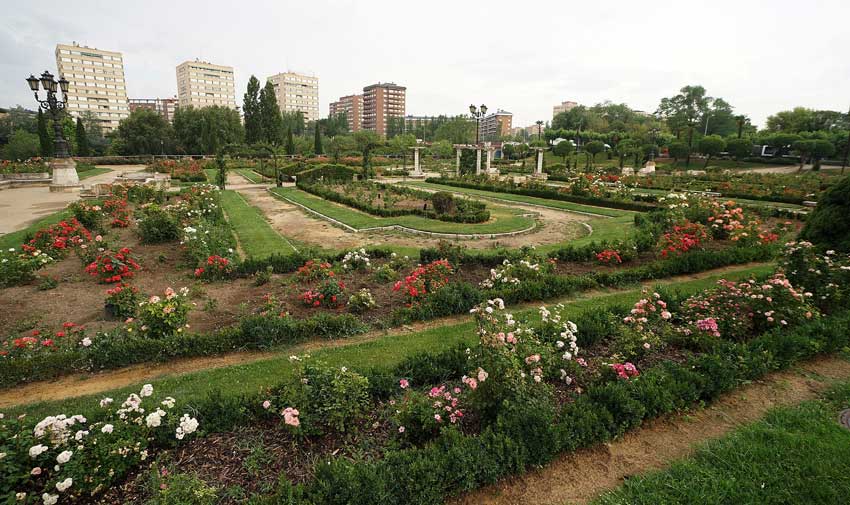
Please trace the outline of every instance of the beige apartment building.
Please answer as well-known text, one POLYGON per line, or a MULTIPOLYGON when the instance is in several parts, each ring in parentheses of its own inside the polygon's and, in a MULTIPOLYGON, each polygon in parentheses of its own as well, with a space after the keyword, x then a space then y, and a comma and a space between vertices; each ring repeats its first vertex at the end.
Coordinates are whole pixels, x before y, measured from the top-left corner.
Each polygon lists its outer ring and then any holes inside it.
POLYGON ((101 50, 74 43, 70 45, 57 44, 55 53, 59 78, 64 78, 68 81, 67 110, 75 118, 86 112, 92 112, 99 122, 103 131, 108 132, 117 128, 120 121, 128 116, 129 112, 122 54, 118 52, 101 50))
POLYGON ((198 108, 216 105, 236 109, 234 74, 233 67, 219 65, 197 60, 191 61, 185 61, 176 67, 176 72, 178 92, 178 107, 184 107, 192 106, 198 108))
POLYGON ((285 72, 269 77, 268 81, 272 82, 279 107, 282 113, 302 112, 306 122, 319 120, 319 81, 317 77, 291 72, 285 72))
POLYGON ((140 99, 129 99, 129 108, 131 112, 138 109, 146 109, 151 110, 159 114, 164 119, 170 123, 173 122, 174 115, 178 106, 178 100, 176 96, 172 98, 162 98, 140 99))
POLYGON ((345 113, 348 124, 348 128, 350 132, 360 131, 362 127, 363 99, 363 95, 350 95, 341 97, 335 102, 331 102, 329 108, 329 114, 331 117, 345 113))
POLYGON ((481 140, 486 140, 490 141, 497 140, 504 136, 510 136, 512 129, 512 113, 500 109, 482 118, 479 124, 479 135, 481 140))
POLYGON ((560 113, 564 112, 568 112, 577 106, 578 106, 578 103, 573 101, 565 101, 560 104, 553 107, 553 117, 560 113))
POLYGON ((382 136, 386 135, 388 119, 394 117, 404 117, 406 106, 406 88, 392 83, 383 83, 379 83, 363 87, 363 104, 362 129, 373 131, 382 136))

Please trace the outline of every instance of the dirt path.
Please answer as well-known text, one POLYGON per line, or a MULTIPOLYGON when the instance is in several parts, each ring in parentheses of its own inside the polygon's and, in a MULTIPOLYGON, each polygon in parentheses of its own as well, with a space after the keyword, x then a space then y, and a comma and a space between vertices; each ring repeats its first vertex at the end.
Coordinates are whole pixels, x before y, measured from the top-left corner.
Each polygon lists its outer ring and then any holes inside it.
MULTIPOLYGON (((352 345, 380 338, 391 333, 418 332, 434 328, 463 323, 470 321, 469 315, 464 314, 416 323, 387 331, 375 331, 343 340, 309 342, 280 351, 264 352, 237 352, 218 356, 175 359, 165 363, 146 363, 94 374, 76 374, 65 376, 49 381, 42 381, 23 384, 8 389, 0 390, 0 408, 95 394, 162 377, 178 375, 271 359, 282 355, 299 354, 307 351, 352 345)), ((691 281, 749 268, 759 263, 720 268, 696 274, 671 277, 665 280, 642 283, 643 285, 668 284, 691 281)), ((614 294, 621 290, 592 290, 572 296, 544 302, 548 305, 574 302, 614 294)), ((515 311, 532 309, 540 306, 543 302, 534 302, 511 307, 515 311)))
POLYGON ((601 494, 619 486, 630 476, 666 467, 671 461, 689 456, 693 452, 695 444, 721 436, 742 425, 758 420, 771 408, 796 404, 814 398, 832 382, 850 378, 850 361, 838 358, 821 358, 804 364, 793 370, 772 374, 757 382, 737 389, 723 396, 706 409, 657 419, 615 441, 565 455, 543 468, 519 477, 511 478, 469 494, 450 502, 455 505, 506 505, 510 504, 561 505, 587 503, 601 494))
MULTIPOLYGON (((288 238, 308 244, 321 244, 322 246, 343 249, 370 246, 391 245, 417 248, 437 246, 442 239, 432 238, 393 231, 352 233, 332 225, 328 222, 304 212, 300 207, 274 197, 262 185, 236 184, 230 189, 235 189, 247 199, 250 204, 259 208, 274 229, 288 238)), ((459 241, 464 245, 479 249, 498 247, 515 248, 530 244, 541 245, 559 243, 584 236, 587 232, 582 222, 588 219, 584 216, 566 211, 510 204, 500 201, 502 206, 526 209, 530 212, 538 215, 538 221, 543 225, 528 234, 493 239, 483 238, 459 241)))

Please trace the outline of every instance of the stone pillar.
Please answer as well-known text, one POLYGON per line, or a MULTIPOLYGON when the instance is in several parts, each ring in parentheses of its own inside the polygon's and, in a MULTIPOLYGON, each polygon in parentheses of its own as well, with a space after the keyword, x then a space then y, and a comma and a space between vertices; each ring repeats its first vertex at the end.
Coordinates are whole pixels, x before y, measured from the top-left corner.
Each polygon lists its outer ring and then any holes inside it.
POLYGON ((485 144, 486 154, 486 173, 490 174, 491 172, 491 166, 492 150, 490 142, 486 142, 485 144))
POLYGON ((456 147, 456 177, 460 177, 460 167, 461 163, 462 149, 458 147, 457 149, 456 147))
POLYGON ((539 176, 539 175, 543 173, 543 151, 539 149, 536 152, 537 155, 536 164, 535 174, 539 176))
POLYGON ((424 174, 421 169, 420 160, 420 147, 413 147, 414 155, 414 170, 411 176, 414 177, 424 177, 424 174))
POLYGON ((481 163, 482 161, 481 148, 480 146, 476 146, 476 175, 480 175, 481 173, 481 163))
POLYGON ((72 158, 57 158, 52 161, 49 164, 53 174, 51 183, 48 189, 52 192, 68 192, 78 190, 82 187, 76 170, 76 164, 72 158))

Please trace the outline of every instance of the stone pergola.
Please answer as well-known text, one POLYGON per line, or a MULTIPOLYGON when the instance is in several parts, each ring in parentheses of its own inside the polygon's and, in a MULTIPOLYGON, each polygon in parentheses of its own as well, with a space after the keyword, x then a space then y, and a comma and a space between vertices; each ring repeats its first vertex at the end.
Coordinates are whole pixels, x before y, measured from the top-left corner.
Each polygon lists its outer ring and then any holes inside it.
POLYGON ((485 169, 487 174, 493 174, 498 172, 492 168, 492 160, 494 156, 495 147, 494 149, 490 142, 486 142, 482 145, 458 144, 453 145, 456 151, 456 176, 460 176, 460 167, 462 152, 464 150, 476 150, 476 175, 480 175, 482 172, 482 151, 486 151, 486 162, 485 169))
POLYGON ((409 176, 415 178, 424 178, 426 174, 422 171, 420 161, 420 150, 425 147, 424 145, 417 143, 417 145, 410 147, 414 153, 414 170, 409 176))

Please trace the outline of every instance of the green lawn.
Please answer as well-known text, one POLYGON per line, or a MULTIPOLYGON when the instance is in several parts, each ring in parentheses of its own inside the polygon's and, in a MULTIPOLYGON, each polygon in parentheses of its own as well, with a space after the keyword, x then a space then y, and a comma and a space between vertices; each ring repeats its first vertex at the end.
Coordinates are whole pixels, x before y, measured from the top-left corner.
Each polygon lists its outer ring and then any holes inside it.
MULTIPOLYGON (((343 365, 362 370, 372 366, 391 367, 407 356, 426 351, 439 351, 460 342, 473 343, 476 337, 472 320, 467 316, 462 323, 447 324, 426 330, 410 333, 404 331, 381 336, 374 340, 356 343, 358 337, 354 337, 351 344, 341 347, 309 350, 312 356, 330 364, 343 365)), ((191 402, 205 397, 210 391, 217 390, 226 396, 254 393, 283 380, 293 370, 287 356, 303 352, 310 344, 293 346, 285 346, 275 349, 281 354, 273 358, 246 364, 145 381, 151 383, 161 394, 170 395, 181 401, 191 402)), ((132 386, 88 396, 58 401, 41 402, 19 407, 5 408, 6 415, 15 415, 26 412, 35 419, 60 412, 89 414, 97 410, 97 401, 104 397, 121 398, 141 387, 140 383, 132 386)), ((568 317, 574 317, 582 312, 608 306, 631 304, 640 296, 640 288, 623 290, 610 290, 594 296, 582 295, 551 301, 551 305, 562 301, 567 305, 568 317)), ((718 279, 740 279, 771 272, 774 266, 767 264, 757 266, 733 268, 722 275, 710 275, 698 280, 676 283, 675 288, 686 294, 701 291, 715 284, 718 279)), ((538 317, 536 309, 515 311, 517 317, 538 317)), ((661 281, 657 284, 668 285, 673 281, 661 281)))
POLYGON ((250 205, 237 191, 227 190, 221 194, 222 206, 232 228, 236 234, 243 251, 249 256, 258 257, 264 257, 276 253, 287 253, 295 251, 293 245, 270 226, 259 209, 250 205))
POLYGON ((827 505, 846 503, 850 500, 850 431, 840 427, 836 420, 839 410, 850 406, 850 383, 846 382, 832 389, 825 399, 803 403, 798 406, 772 410, 760 421, 741 427, 725 437, 703 444, 692 457, 675 463, 667 470, 629 478, 623 487, 594 501, 594 505, 655 505, 692 503, 696 504, 827 505))
POLYGON ((34 234, 39 229, 56 223, 71 216, 70 210, 63 210, 46 216, 23 229, 0 236, 0 248, 7 249, 14 247, 16 248, 20 246, 26 236, 34 234))
POLYGON ((232 170, 252 183, 258 184, 271 181, 270 179, 264 177, 260 174, 256 172, 251 169, 243 168, 245 169, 238 169, 232 170))
POLYGON ((439 233, 470 234, 486 234, 503 233, 522 230, 532 227, 535 223, 534 218, 525 216, 526 212, 519 209, 491 205, 487 206, 491 213, 491 221, 477 224, 455 223, 442 221, 415 216, 401 216, 389 218, 377 217, 327 200, 295 188, 275 188, 271 192, 359 230, 384 226, 399 225, 418 230, 439 233))
POLYGON ((107 173, 114 171, 107 167, 96 167, 79 173, 78 172, 79 179, 84 180, 91 177, 107 173))

